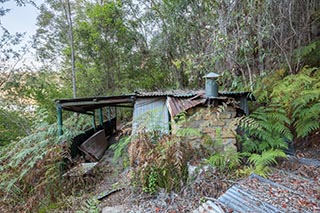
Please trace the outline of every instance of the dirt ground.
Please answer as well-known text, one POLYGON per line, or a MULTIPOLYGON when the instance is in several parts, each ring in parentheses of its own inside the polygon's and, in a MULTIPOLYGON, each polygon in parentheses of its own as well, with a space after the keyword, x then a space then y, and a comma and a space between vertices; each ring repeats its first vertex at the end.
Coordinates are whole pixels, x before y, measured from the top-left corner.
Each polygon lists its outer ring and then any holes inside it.
MULTIPOLYGON (((197 175, 193 176, 179 192, 166 192, 161 190, 156 194, 152 195, 145 193, 131 185, 130 180, 130 170, 123 168, 121 160, 113 161, 113 151, 108 149, 99 164, 98 168, 102 173, 101 181, 97 183, 93 194, 106 196, 100 200, 100 206, 103 213, 132 212, 165 212, 169 213, 180 212, 191 212, 196 209, 206 200, 211 198, 216 199, 235 183, 239 180, 237 178, 227 175, 223 176, 213 169, 202 169, 197 175)), ((283 160, 277 167, 277 169, 296 173, 305 177, 313 179, 320 176, 320 167, 316 168, 312 167, 288 160, 283 160)), ((297 157, 320 159, 320 146, 303 147, 296 151, 297 157)), ((112 139, 112 143, 116 143, 118 139, 118 135, 112 139)))

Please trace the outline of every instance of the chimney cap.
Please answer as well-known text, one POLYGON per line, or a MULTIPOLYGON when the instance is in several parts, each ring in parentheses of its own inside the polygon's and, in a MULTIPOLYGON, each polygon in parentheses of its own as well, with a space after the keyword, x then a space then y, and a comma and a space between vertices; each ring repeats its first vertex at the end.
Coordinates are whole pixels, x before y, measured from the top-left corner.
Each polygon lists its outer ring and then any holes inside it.
POLYGON ((204 76, 204 78, 211 79, 213 79, 219 77, 220 75, 216 73, 212 72, 208 73, 208 74, 204 76))

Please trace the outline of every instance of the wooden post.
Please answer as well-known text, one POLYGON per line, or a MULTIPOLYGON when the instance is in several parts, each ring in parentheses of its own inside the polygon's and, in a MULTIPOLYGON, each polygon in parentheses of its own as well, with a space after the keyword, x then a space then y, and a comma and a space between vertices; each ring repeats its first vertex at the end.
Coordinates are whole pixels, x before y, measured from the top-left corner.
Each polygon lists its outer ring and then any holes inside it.
POLYGON ((100 125, 103 129, 103 113, 102 108, 99 108, 99 117, 100 125))
POLYGON ((117 107, 116 106, 114 107, 115 113, 115 119, 116 123, 114 129, 116 132, 117 130, 117 107))
POLYGON ((92 121, 92 123, 94 131, 96 131, 96 127, 95 116, 95 110, 93 110, 92 121))
POLYGON ((57 107, 57 114, 58 130, 58 136, 61 136, 63 133, 62 126, 63 128, 62 113, 62 108, 59 104, 57 107))
POLYGON ((107 108, 107 120, 110 121, 111 119, 111 110, 109 105, 107 108))

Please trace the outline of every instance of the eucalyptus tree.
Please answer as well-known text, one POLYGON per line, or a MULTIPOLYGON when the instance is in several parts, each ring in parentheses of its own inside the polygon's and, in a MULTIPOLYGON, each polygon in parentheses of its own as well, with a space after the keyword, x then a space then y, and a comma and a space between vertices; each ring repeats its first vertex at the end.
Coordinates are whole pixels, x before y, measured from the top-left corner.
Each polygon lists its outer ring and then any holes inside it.
POLYGON ((252 87, 256 78, 281 67, 286 66, 291 73, 296 72, 301 66, 294 56, 296 52, 305 53, 298 48, 307 45, 317 40, 319 21, 320 1, 310 0, 300 0, 286 1, 274 0, 270 1, 232 0, 217 0, 211 1, 207 0, 187 1, 183 0, 171 1, 151 0, 147 1, 140 1, 140 4, 145 6, 146 14, 149 18, 151 24, 155 23, 157 29, 151 39, 155 48, 163 60, 170 68, 172 77, 177 83, 177 87, 181 88, 201 85, 201 80, 200 76, 209 71, 214 71, 223 74, 226 85, 234 87, 252 87), (235 79, 240 79, 241 84, 235 84, 235 79))
POLYGON ((172 83, 176 88, 199 87, 202 81, 202 76, 210 70, 211 62, 210 58, 208 58, 210 45, 211 24, 215 14, 210 12, 212 5, 210 1, 162 1, 152 0, 150 1, 144 1, 145 10, 145 14, 148 18, 147 20, 150 24, 154 25, 157 30, 155 30, 150 43, 152 48, 156 51, 158 51, 159 59, 165 64, 170 71, 170 78, 174 80, 172 83))
MULTIPOLYGON (((9 95, 10 91, 12 90, 11 83, 13 81, 16 79, 15 77, 18 72, 17 65, 22 59, 26 50, 21 44, 25 34, 24 32, 10 32, 7 28, 6 23, 3 23, 0 19, 0 136, 0 146, 8 144, 13 141, 30 133, 30 120, 23 114, 25 108, 20 106, 20 102, 17 102, 17 100, 9 95)), ((10 11, 6 4, 10 0, 0 0, 0 18, 6 16, 10 11)), ((30 4, 36 7, 35 3, 33 1, 25 0, 16 0, 13 2, 20 6, 26 6, 26 4, 30 4)))
MULTIPOLYGON (((20 53, 17 47, 21 41, 25 33, 21 32, 17 32, 15 33, 9 32, 9 31, 4 24, 0 21, 0 35, 1 33, 0 42, 0 75, 1 73, 0 80, 0 90, 2 90, 5 84, 10 78, 11 77, 14 70, 16 64, 20 59, 20 53)), ((4 4, 10 0, 0 0, 0 18, 4 16, 9 12, 10 12, 10 9, 6 8, 4 4)), ((15 2, 21 6, 25 4, 25 2, 23 1, 17 1, 15 2)))

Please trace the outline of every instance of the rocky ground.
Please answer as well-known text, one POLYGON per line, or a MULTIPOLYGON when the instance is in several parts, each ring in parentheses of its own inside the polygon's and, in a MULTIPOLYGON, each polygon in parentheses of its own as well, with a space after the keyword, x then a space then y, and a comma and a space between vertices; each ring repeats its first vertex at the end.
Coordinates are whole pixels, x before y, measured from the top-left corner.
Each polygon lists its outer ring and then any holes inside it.
MULTIPOLYGON (((254 180, 241 180, 228 174, 222 175, 213 169, 203 169, 195 175, 189 178, 190 180, 179 192, 167 192, 160 190, 157 194, 151 195, 136 188, 130 183, 130 169, 123 169, 121 160, 113 162, 113 151, 107 150, 104 157, 99 164, 98 169, 103 172, 103 177, 100 182, 96 183, 96 187, 93 193, 101 198, 100 205, 102 212, 106 213, 129 212, 165 212, 169 213, 178 212, 191 212, 198 208, 202 203, 208 200, 215 200, 234 184, 239 182, 252 181, 251 185, 255 186, 254 180)), ((317 200, 320 199, 319 191, 320 187, 319 179, 320 175, 320 168, 312 166, 304 165, 298 162, 290 160, 285 160, 278 165, 270 176, 271 180, 282 185, 299 190, 303 191, 305 195, 310 196, 317 200), (293 177, 284 179, 282 173, 291 173, 293 177), (309 178, 317 183, 316 187, 308 182, 309 178)), ((266 202, 272 196, 277 196, 280 201, 274 204, 284 208, 287 202, 294 202, 298 210, 300 205, 307 211, 311 211, 318 208, 317 202, 304 203, 304 199, 300 197, 296 199, 290 194, 290 190, 277 191, 273 192, 256 185, 256 190, 264 194, 266 202)), ((319 147, 314 147, 303 151, 304 157, 313 156, 319 157, 319 147)))

